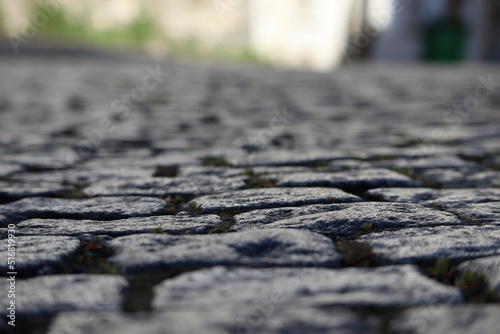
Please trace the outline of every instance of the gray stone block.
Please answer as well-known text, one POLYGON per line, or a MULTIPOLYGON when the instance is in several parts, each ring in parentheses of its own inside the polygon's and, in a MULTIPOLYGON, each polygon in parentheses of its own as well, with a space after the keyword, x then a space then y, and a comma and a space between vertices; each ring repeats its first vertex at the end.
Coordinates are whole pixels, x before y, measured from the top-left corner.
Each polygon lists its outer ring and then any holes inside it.
POLYGON ((110 241, 107 245, 114 255, 109 259, 110 263, 117 266, 127 274, 156 270, 184 270, 221 265, 228 266, 267 267, 334 267, 339 266, 341 257, 337 252, 330 239, 311 232, 278 229, 276 230, 259 230, 236 233, 207 235, 201 236, 174 236, 151 234, 146 234, 121 237, 110 241))
POLYGON ((374 188, 393 187, 418 187, 418 184, 406 176, 386 169, 367 169, 367 170, 330 173, 298 173, 281 176, 276 184, 279 187, 331 187, 338 188, 350 191, 363 191, 374 188))
POLYGON ((327 235, 331 237, 339 236, 350 237, 363 231, 364 224, 372 224, 370 230, 377 231, 388 229, 399 229, 411 227, 418 227, 442 225, 459 225, 464 224, 455 215, 413 204, 391 203, 372 203, 335 204, 322 207, 320 206, 295 208, 271 209, 248 212, 235 216, 236 223, 232 230, 243 230, 255 228, 285 228, 306 230, 327 235), (309 214, 315 211, 320 213, 309 214), (324 213, 318 210, 325 210, 324 213))
POLYGON ((2 178, 6 178, 10 176, 15 173, 17 173, 23 171, 23 169, 20 165, 16 164, 4 163, 0 162, 0 179, 2 178))
POLYGON ((30 276, 39 273, 53 273, 61 270, 72 261, 80 246, 79 239, 68 237, 42 236, 20 236, 12 239, 15 243, 9 243, 9 239, 0 240, 0 275, 8 275, 7 272, 16 272, 20 276, 30 276), (14 267, 11 268, 8 262, 9 257, 13 258, 15 262, 14 267), (14 245, 14 251, 8 250, 14 245))
MULTIPOLYGON (((132 218, 106 221, 88 220, 54 219, 33 219, 22 221, 16 225, 16 235, 52 235, 81 236, 86 234, 95 235, 99 235, 120 236, 141 233, 153 233, 154 229, 161 228, 163 233, 174 235, 191 234, 204 234, 221 225, 222 221, 219 216, 215 215, 192 216, 188 215, 180 215, 176 216, 159 216, 132 218)), ((0 229, 0 234, 7 235, 7 229, 0 229)))
POLYGON ((453 212, 461 217, 463 220, 474 223, 500 225, 500 201, 498 202, 477 203, 465 204, 449 209, 449 211, 453 212))
POLYGON ((69 193, 75 190, 74 187, 68 186, 64 186, 60 184, 48 183, 41 182, 35 183, 28 183, 6 182, 0 182, 0 203, 2 202, 15 201, 23 198, 32 197, 49 197, 56 196, 63 193, 69 193))
POLYGON ((492 256, 473 260, 464 262, 460 264, 456 269, 461 272, 466 271, 471 271, 478 274, 483 274, 486 278, 488 285, 493 289, 500 293, 500 256, 492 256))
POLYGON ((144 197, 103 197, 87 199, 61 199, 38 197, 24 199, 4 205, 0 205, 0 214, 17 219, 41 218, 52 219, 60 218, 73 219, 109 220, 133 217, 139 217, 155 215, 162 213, 166 205, 165 201, 160 199, 144 197))
POLYGON ((330 161, 348 159, 353 158, 353 155, 346 153, 336 151, 316 149, 317 150, 310 150, 298 153, 293 151, 285 150, 270 150, 247 155, 242 157, 241 156, 231 157, 227 158, 231 165, 236 166, 250 167, 251 166, 309 166, 330 161))
POLYGON ((264 189, 250 189, 213 195, 203 196, 195 199, 196 203, 203 206, 203 213, 211 213, 219 211, 231 211, 248 210, 302 205, 309 204, 317 204, 338 203, 361 202, 360 198, 338 189, 324 188, 268 188, 264 189))
POLYGON ((455 288, 443 285, 426 277, 415 266, 392 266, 370 269, 364 268, 328 269, 315 268, 307 269, 236 269, 230 270, 221 267, 184 274, 163 282, 155 287, 155 296, 152 304, 155 309, 176 310, 211 310, 226 303, 229 295, 232 308, 253 304, 257 310, 259 304, 266 305, 273 302, 278 304, 313 305, 319 308, 338 306, 353 308, 371 308, 405 307, 443 303, 453 304, 462 302, 461 293, 455 288))
POLYGON ((488 256, 500 255, 500 227, 490 226, 445 226, 441 227, 412 228, 396 231, 388 231, 368 234, 361 237, 357 240, 370 244, 374 253, 386 260, 396 263, 409 263, 433 261, 445 257, 451 260, 460 261, 488 256))
POLYGON ((496 305, 462 305, 452 306, 445 305, 441 306, 423 307, 409 309, 395 319, 390 324, 390 329, 393 334, 447 334, 451 333, 456 334, 497 334, 500 315, 500 306, 496 305))
POLYGON ((421 204, 426 206, 451 207, 460 206, 465 203, 480 203, 500 201, 500 189, 449 189, 415 188, 386 188, 384 189, 373 189, 366 192, 365 195, 373 199, 381 201, 413 203, 421 204))
POLYGON ((271 334, 286 333, 295 334, 310 333, 314 334, 331 333, 355 334, 360 333, 373 334, 378 333, 380 322, 373 318, 363 317, 351 311, 338 308, 323 310, 310 305, 267 305, 262 309, 256 309, 250 306, 239 307, 238 309, 231 309, 231 304, 230 300, 209 311, 194 311, 190 310, 161 312, 156 312, 149 314, 130 314, 114 312, 100 312, 96 314, 89 312, 66 312, 57 316, 48 330, 48 334, 67 334, 67 328, 71 328, 81 333, 129 334, 144 333, 165 333, 168 325, 168 334, 194 333, 217 334, 224 333, 267 333, 271 334))
MULTIPOLYGON (((120 310, 122 304, 124 299, 124 292, 128 287, 128 283, 123 277, 110 275, 51 275, 37 277, 25 280, 16 280, 16 316, 23 319, 49 317, 58 313, 75 310, 84 310, 96 312, 116 310, 120 310)), ((10 283, 4 279, 0 283, 1 291, 7 291, 10 283)), ((2 309, 6 308, 9 301, 7 298, 3 298, 0 302, 2 309)))
POLYGON ((198 196, 209 194, 225 192, 244 188, 245 184, 242 177, 232 178, 221 178, 214 176, 197 176, 199 177, 173 178, 149 178, 125 180, 118 180, 104 181, 95 183, 84 190, 85 193, 90 196, 150 196, 164 198, 169 196, 174 197, 179 195, 186 199, 191 199, 198 196))

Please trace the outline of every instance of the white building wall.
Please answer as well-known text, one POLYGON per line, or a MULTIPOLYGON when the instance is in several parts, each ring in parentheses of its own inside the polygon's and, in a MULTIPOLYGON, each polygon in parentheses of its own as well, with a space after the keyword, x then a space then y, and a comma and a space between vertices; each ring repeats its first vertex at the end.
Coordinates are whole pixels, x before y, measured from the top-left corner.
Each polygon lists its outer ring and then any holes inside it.
POLYGON ((362 29, 363 4, 369 5, 366 11, 368 19, 374 18, 378 19, 381 11, 386 10, 392 0, 370 0, 366 2, 361 0, 253 0, 250 3, 250 45, 260 56, 269 60, 274 63, 295 67, 317 70, 327 70, 337 67, 343 62, 346 45, 353 28, 362 29))

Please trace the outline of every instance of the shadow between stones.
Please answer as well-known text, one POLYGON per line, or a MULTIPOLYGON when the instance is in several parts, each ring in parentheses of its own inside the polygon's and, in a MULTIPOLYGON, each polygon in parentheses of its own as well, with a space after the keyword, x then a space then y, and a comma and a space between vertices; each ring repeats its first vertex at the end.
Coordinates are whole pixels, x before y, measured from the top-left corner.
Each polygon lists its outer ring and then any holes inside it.
POLYGON ((147 312, 152 311, 152 302, 154 295, 154 287, 158 284, 168 279, 172 279, 181 274, 198 270, 202 268, 195 269, 178 270, 160 271, 152 271, 136 275, 128 279, 129 288, 125 295, 125 299, 123 304, 122 311, 130 313, 143 312, 147 312))

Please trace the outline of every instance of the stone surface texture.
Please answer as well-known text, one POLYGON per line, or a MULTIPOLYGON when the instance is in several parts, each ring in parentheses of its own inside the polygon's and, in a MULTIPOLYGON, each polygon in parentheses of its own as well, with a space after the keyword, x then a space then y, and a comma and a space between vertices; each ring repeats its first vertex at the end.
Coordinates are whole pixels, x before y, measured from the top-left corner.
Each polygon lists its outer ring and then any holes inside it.
POLYGON ((295 208, 283 208, 253 211, 237 215, 235 225, 232 229, 237 231, 256 228, 283 228, 307 230, 335 237, 351 237, 365 229, 372 231, 378 231, 386 229, 399 229, 411 227, 418 227, 442 225, 457 225, 464 224, 455 215, 413 204, 385 203, 354 203, 352 204, 340 204, 295 208))
POLYGON ((87 199, 77 199, 73 200, 53 198, 36 197, 34 198, 27 198, 1 206, 0 210, 4 215, 19 219, 26 218, 40 218, 93 219, 110 220, 123 218, 148 216, 162 213, 166 205, 161 199, 142 197, 106 197, 87 199))
POLYGON ((476 305, 462 305, 458 306, 436 306, 421 308, 410 309, 396 319, 391 322, 390 328, 394 334, 419 334, 430 333, 443 334, 447 333, 466 334, 493 334, 498 333, 498 320, 500 316, 500 307, 497 305, 480 306, 476 305))
MULTIPOLYGON (((95 312, 111 310, 119 310, 123 301, 128 284, 124 278, 113 275, 67 275, 63 274, 54 276, 52 275, 36 277, 25 280, 21 280, 17 282, 18 291, 22 291, 17 294, 16 303, 17 315, 23 318, 46 317, 65 311, 80 310, 91 310, 95 312)), ((3 308, 7 308, 8 299, 3 298, 1 303, 3 308)), ((1 284, 3 292, 7 286, 3 281, 1 284)))
POLYGON ((226 266, 267 267, 335 267, 340 265, 340 256, 329 239, 320 235, 302 231, 286 230, 260 230, 220 235, 196 236, 178 236, 158 235, 152 236, 146 234, 122 237, 109 242, 108 246, 114 255, 110 258, 110 262, 128 273, 144 272, 154 270, 183 270, 221 265, 226 266))
POLYGON ((362 200, 358 197, 347 193, 339 189, 321 188, 316 188, 312 189, 306 188, 269 188, 267 189, 249 189, 238 192, 231 192, 220 194, 203 196, 196 199, 195 202, 203 207, 203 213, 211 213, 221 211, 237 211, 277 207, 296 206, 311 204, 342 203, 357 202, 362 200))
MULTIPOLYGON (((141 233, 151 233, 156 229, 160 228, 162 233, 174 235, 193 234, 205 234, 223 224, 221 218, 215 215, 191 216, 187 215, 185 216, 156 216, 113 220, 107 221, 85 220, 57 219, 31 219, 23 221, 16 225, 16 235, 64 235, 68 236, 99 235, 120 236, 141 233)), ((8 228, 0 229, 0 234, 8 235, 8 228)))
POLYGON ((447 226, 443 227, 410 228, 397 231, 387 231, 365 235, 359 238, 359 241, 368 243, 376 254, 392 262, 399 263, 412 263, 420 261, 428 261, 435 260, 439 258, 446 258, 458 261, 500 254, 500 227, 488 226, 447 226))
POLYGON ((312 304, 319 308, 329 306, 342 306, 354 308, 372 308, 405 307, 432 303, 462 303, 462 296, 457 289, 440 284, 422 275, 416 267, 408 266, 385 267, 373 269, 361 268, 331 269, 303 269, 299 271, 288 269, 237 269, 229 270, 221 267, 184 274, 155 286, 153 305, 155 309, 192 309, 209 310, 225 303, 227 296, 231 296, 231 307, 236 309, 253 302, 256 308, 260 302, 264 304, 276 298, 276 303, 303 304, 312 304))
POLYGON ((464 262, 459 265, 457 269, 462 272, 467 271, 475 273, 484 275, 488 283, 490 288, 494 289, 500 293, 500 256, 493 256, 491 257, 486 257, 464 262))
MULTIPOLYGON (((0 328, 1 334, 151 333, 270 333, 334 333, 403 334, 498 333, 500 234, 500 107, 499 66, 494 64, 452 65, 354 63, 329 73, 283 70, 255 64, 240 65, 171 58, 151 59, 141 55, 61 48, 41 49, 34 40, 20 45, 19 55, 0 47, 0 328), (458 274, 468 271, 485 276, 491 304, 473 303, 483 295, 454 285, 458 274), (441 276, 431 274, 438 260, 447 258, 450 266, 441 276), (8 323, 9 306, 15 288, 16 328, 8 323), (484 95, 474 113, 467 111, 477 91, 484 95)), ((156 49, 155 41, 147 41, 147 50, 156 49)), ((211 1, 217 6, 238 1, 211 1)))
POLYGON ((30 276, 39 273, 50 273, 56 271, 60 271, 70 264, 75 256, 80 246, 79 240, 71 237, 60 237, 39 235, 37 236, 23 236, 12 239, 7 238, 0 241, 0 275, 11 276, 7 273, 14 271, 21 276, 30 276), (10 269, 10 259, 15 260, 15 270, 10 269), (14 240, 16 243, 10 243, 9 240, 14 240), (13 247, 15 250, 9 249, 13 247))

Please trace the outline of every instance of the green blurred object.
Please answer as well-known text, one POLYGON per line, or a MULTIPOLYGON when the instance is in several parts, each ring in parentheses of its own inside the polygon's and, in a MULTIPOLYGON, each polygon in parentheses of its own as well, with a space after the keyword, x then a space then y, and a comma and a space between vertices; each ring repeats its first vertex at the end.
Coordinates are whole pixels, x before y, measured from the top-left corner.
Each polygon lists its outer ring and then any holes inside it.
POLYGON ((459 19, 442 19, 429 26, 426 32, 425 49, 425 60, 433 62, 456 62, 464 59, 464 52, 467 34, 465 24, 459 19))

